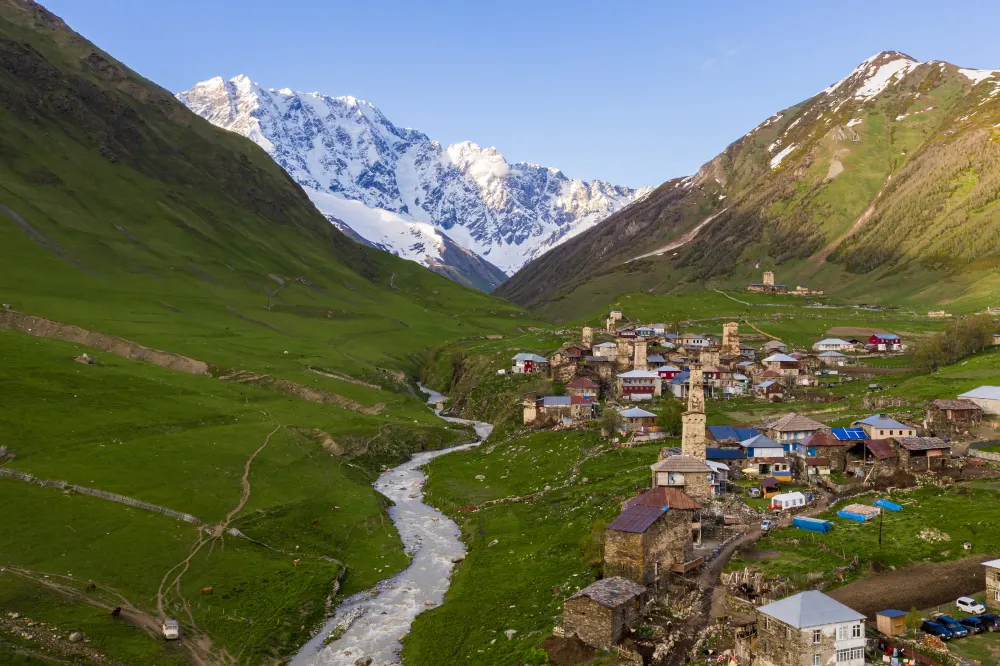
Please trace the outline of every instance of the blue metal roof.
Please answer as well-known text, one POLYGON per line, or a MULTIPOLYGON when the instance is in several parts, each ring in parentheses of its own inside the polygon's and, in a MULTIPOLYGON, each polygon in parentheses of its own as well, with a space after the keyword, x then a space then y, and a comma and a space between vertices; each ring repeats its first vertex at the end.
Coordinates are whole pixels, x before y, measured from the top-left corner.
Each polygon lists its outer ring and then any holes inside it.
POLYGON ((840 441, 853 440, 859 440, 868 439, 868 436, 862 428, 831 428, 832 432, 835 438, 840 441))
POLYGON ((732 449, 710 447, 706 449, 706 457, 710 460, 732 460, 745 458, 745 451, 741 449, 732 449))
POLYGON ((752 438, 760 434, 759 431, 753 428, 734 428, 740 441, 752 438))
POLYGON ((879 429, 887 429, 898 428, 905 429, 910 427, 891 418, 886 417, 882 414, 875 414, 857 422, 872 426, 871 427, 879 429))
POLYGON ((909 614, 904 611, 892 609, 877 612, 876 615, 878 615, 892 618, 905 616, 909 614))
POLYGON ((732 426, 724 425, 719 426, 707 426, 707 429, 714 440, 719 441, 730 439, 735 439, 736 441, 740 441, 735 430, 732 426))

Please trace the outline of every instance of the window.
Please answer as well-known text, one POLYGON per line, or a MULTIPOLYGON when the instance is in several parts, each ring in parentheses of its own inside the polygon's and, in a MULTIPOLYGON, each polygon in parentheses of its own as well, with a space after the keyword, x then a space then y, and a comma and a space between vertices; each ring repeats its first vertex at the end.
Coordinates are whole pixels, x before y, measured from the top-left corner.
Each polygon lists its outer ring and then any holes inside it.
POLYGON ((821 656, 817 654, 813 656, 812 662, 813 666, 820 666, 821 662, 821 656))
POLYGON ((843 662, 861 659, 864 655, 863 648, 857 647, 855 648, 837 650, 837 662, 843 662))
POLYGON ((862 633, 862 625, 858 624, 852 627, 852 638, 857 638, 861 637, 862 633))
POLYGON ((769 630, 771 628, 770 625, 770 618, 768 617, 769 618, 765 618, 765 628, 769 630))
POLYGON ((994 591, 994 601, 1000 601, 1000 590, 996 590, 998 591, 994 591))
POLYGON ((838 628, 838 640, 846 640, 848 637, 848 627, 843 625, 838 628))
MULTIPOLYGON (((821 630, 813 630, 813 636, 812 643, 816 644, 820 643, 822 634, 821 630)), ((814 666, 818 663, 818 655, 814 657, 814 666)))
POLYGON ((785 630, 785 635, 786 639, 790 639, 791 637, 791 631, 789 627, 786 627, 785 630))

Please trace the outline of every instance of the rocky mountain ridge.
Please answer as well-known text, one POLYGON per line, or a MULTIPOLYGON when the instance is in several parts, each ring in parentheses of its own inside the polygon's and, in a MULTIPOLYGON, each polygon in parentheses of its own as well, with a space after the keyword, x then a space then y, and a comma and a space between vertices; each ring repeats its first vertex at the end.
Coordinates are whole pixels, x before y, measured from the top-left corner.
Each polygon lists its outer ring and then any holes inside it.
POLYGON ((648 190, 568 178, 560 170, 527 163, 509 164, 496 148, 483 148, 469 141, 445 147, 418 131, 395 126, 374 105, 351 97, 338 97, 288 90, 268 90, 242 75, 229 80, 216 77, 177 95, 192 111, 220 127, 242 134, 262 146, 307 192, 318 208, 338 227, 374 245, 423 264, 466 283, 489 290, 532 259, 642 197, 648 190))

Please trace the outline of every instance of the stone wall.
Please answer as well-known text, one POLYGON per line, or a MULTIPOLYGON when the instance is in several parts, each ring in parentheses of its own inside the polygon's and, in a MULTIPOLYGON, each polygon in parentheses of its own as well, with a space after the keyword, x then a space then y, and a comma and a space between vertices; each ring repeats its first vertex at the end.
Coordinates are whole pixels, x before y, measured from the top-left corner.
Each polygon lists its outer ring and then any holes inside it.
POLYGON ((1000 611, 1000 600, 997 599, 1000 594, 1000 570, 991 568, 987 568, 986 573, 986 603, 989 607, 1000 611))
POLYGON ((601 605, 586 597, 582 597, 574 599, 569 599, 564 603, 563 612, 563 627, 565 635, 569 637, 576 635, 583 642, 593 647, 606 650, 611 648, 623 636, 625 625, 621 612, 616 612, 601 605))
POLYGON ((644 555, 643 534, 623 532, 607 529, 605 537, 604 566, 604 577, 618 576, 642 583, 652 582, 652 576, 647 581, 644 565, 644 555))
POLYGON ((991 452, 970 448, 967 453, 971 457, 977 458, 993 462, 1000 462, 1000 453, 991 452))
POLYGON ((655 583, 658 572, 663 579, 665 570, 673 564, 682 563, 694 559, 694 548, 691 530, 692 515, 690 511, 669 510, 642 534, 606 530, 605 540, 604 573, 606 577, 619 576, 644 584, 655 583))

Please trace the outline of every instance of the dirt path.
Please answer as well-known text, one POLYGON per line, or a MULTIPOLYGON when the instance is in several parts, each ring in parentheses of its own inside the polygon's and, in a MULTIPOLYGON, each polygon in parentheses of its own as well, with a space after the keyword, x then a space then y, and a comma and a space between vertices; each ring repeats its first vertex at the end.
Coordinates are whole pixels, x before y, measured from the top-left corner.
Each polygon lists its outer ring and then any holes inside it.
POLYGON ((976 593, 984 589, 982 562, 994 559, 996 555, 979 555, 959 560, 917 565, 875 575, 826 592, 831 597, 873 619, 876 612, 887 609, 909 610, 930 608, 938 605, 952 603, 957 597, 976 593))
POLYGON ((765 332, 756 326, 745 319, 742 319, 742 322, 750 328, 759 333, 771 339, 780 341, 780 338, 765 332))
POLYGON ((217 526, 217 532, 226 529, 233 518, 242 510, 249 498, 251 493, 251 488, 249 477, 252 464, 254 460, 267 446, 272 436, 278 432, 283 426, 279 423, 266 437, 264 441, 261 445, 250 457, 246 462, 244 472, 241 480, 242 488, 242 492, 240 500, 237 505, 227 516, 224 522, 217 526))
POLYGON ((727 211, 728 207, 704 219, 695 227, 677 239, 663 246, 658 249, 635 257, 625 262, 628 263, 642 259, 661 255, 669 251, 679 248, 693 240, 707 224, 727 211))
POLYGON ((891 174, 890 174, 867 209, 857 218, 846 232, 831 242, 818 253, 811 258, 805 270, 805 275, 811 275, 817 272, 822 266, 830 255, 848 238, 854 234, 864 226, 872 216, 875 210, 877 203, 891 180, 891 174))
MULTIPOLYGON (((100 609, 109 613, 116 607, 121 608, 120 617, 134 625, 155 640, 162 640, 160 621, 150 614, 137 607, 115 589, 95 583, 96 589, 88 594, 73 586, 79 583, 66 576, 55 574, 45 574, 16 566, 6 566, 5 572, 28 579, 68 599, 100 609)), ((195 666, 216 666, 221 663, 213 654, 210 641, 206 644, 205 638, 194 640, 197 636, 193 635, 189 638, 175 643, 179 649, 185 652, 191 664, 195 666)))

